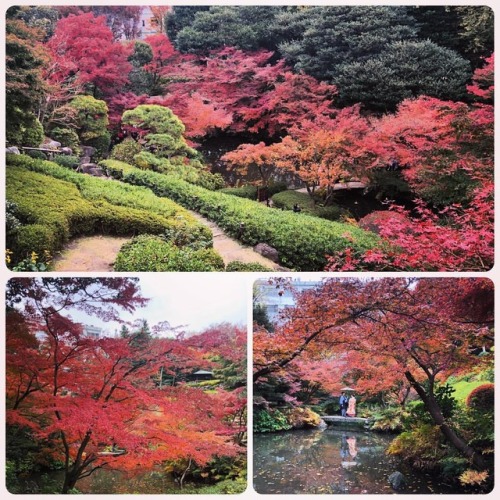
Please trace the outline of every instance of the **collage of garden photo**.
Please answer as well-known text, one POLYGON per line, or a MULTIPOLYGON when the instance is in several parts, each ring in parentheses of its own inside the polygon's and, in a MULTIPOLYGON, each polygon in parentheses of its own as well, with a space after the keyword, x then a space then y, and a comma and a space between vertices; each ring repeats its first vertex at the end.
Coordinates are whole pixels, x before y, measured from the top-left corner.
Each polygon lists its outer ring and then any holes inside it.
POLYGON ((1 444, 2 492, 26 498, 36 495, 237 495, 246 500, 261 494, 302 498, 307 495, 492 494, 495 482, 494 249, 494 67, 495 13, 490 2, 457 1, 448 5, 404 2, 192 2, 145 5, 132 1, 41 2, 21 0, 3 8, 1 34, 4 46, 2 107, 3 131, 2 220, 4 264, 0 286, 4 299, 1 379, 5 389, 1 444))

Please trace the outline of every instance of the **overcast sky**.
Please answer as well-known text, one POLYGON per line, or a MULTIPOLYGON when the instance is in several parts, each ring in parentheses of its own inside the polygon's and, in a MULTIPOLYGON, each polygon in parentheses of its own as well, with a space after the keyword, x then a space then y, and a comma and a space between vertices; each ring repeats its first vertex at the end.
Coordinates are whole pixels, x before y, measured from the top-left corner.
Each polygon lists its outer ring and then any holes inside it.
MULTIPOLYGON (((146 319, 151 327, 159 322, 167 321, 174 327, 183 325, 186 332, 198 332, 211 325, 223 322, 228 322, 245 327, 247 322, 247 309, 251 299, 251 284, 239 273, 172 273, 166 274, 152 273, 140 276, 140 286, 143 296, 151 299, 145 307, 139 309, 132 315, 124 314, 123 319, 129 321, 137 319, 146 319)), ((71 316, 77 321, 86 324, 101 327, 111 334, 120 329, 120 325, 113 323, 104 323, 93 317, 89 318, 79 312, 72 312, 71 316)))

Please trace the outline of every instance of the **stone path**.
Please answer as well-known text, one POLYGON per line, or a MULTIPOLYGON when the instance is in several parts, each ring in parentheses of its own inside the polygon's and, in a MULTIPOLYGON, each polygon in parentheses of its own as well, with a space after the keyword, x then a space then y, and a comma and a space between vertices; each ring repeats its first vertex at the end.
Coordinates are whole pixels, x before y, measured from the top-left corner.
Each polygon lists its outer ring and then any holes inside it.
MULTIPOLYGON (((90 237, 82 237, 72 240, 59 255, 53 259, 53 270, 57 272, 63 272, 67 271, 76 272, 82 271, 105 272, 113 271, 113 263, 122 245, 131 239, 129 238, 106 236, 94 236, 90 237)), ((232 261, 238 261, 246 263, 259 263, 274 270, 281 269, 279 265, 257 253, 252 248, 241 245, 238 241, 227 236, 219 226, 197 213, 191 212, 194 217, 212 231, 214 248, 222 257, 226 265, 232 261)))
POLYGON ((106 236, 93 236, 91 237, 83 237, 72 240, 59 255, 53 259, 53 270, 59 272, 70 271, 74 272, 79 271, 92 271, 97 272, 101 271, 108 272, 113 270, 112 266, 117 255, 122 245, 131 239, 129 238, 106 236))
POLYGON ((213 236, 213 248, 222 256, 223 260, 226 265, 232 261, 238 261, 246 263, 258 263, 275 270, 282 269, 279 265, 264 257, 249 247, 241 245, 238 241, 226 235, 220 227, 199 214, 191 211, 191 214, 200 222, 211 229, 213 236))

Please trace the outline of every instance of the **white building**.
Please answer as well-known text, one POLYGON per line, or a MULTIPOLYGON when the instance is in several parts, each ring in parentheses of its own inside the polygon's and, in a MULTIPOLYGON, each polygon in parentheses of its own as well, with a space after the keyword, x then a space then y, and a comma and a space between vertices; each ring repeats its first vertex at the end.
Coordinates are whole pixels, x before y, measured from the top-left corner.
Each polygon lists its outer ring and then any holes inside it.
POLYGON ((315 288, 322 282, 318 281, 303 281, 299 278, 291 280, 291 288, 276 288, 276 285, 270 283, 266 280, 257 280, 255 284, 255 302, 265 306, 269 320, 274 323, 279 319, 279 314, 282 310, 295 306, 294 292, 295 293, 315 288))
POLYGON ((84 336, 95 339, 99 339, 99 338, 103 337, 103 330, 102 328, 91 325, 84 325, 83 328, 83 332, 84 336))

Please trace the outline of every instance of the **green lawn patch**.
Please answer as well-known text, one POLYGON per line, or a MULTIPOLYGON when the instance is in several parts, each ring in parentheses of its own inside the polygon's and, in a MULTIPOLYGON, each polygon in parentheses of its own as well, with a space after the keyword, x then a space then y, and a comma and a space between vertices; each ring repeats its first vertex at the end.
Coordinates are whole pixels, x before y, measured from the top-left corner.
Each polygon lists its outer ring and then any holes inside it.
POLYGON ((350 216, 349 212, 336 205, 324 206, 314 203, 314 201, 309 194, 292 190, 288 190, 276 194, 272 196, 272 201, 275 208, 286 210, 293 210, 294 205, 299 205, 302 213, 334 221, 340 220, 342 216, 350 216))

